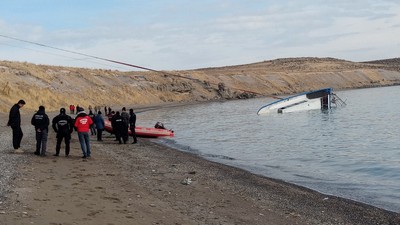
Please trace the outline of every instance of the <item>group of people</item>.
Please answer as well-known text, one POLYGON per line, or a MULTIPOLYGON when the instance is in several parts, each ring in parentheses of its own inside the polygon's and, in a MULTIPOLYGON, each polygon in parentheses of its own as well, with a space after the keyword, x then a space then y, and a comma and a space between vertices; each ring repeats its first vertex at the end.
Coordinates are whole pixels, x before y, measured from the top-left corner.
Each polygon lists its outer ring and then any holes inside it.
POLYGON ((131 136, 133 137, 133 141, 132 144, 136 144, 137 143, 137 139, 135 131, 136 121, 136 115, 132 109, 129 110, 129 115, 127 112, 125 107, 123 107, 121 113, 118 111, 113 114, 113 110, 110 114, 108 118, 110 119, 113 131, 116 137, 116 139, 119 143, 120 144, 124 143, 125 144, 127 143, 129 135, 129 129, 131 132, 131 136))
MULTIPOLYGON (((60 108, 60 113, 52 119, 52 127, 56 134, 57 141, 56 144, 56 152, 53 156, 59 156, 62 142, 64 139, 65 145, 65 156, 69 157, 71 136, 74 129, 77 131, 79 140, 83 155, 82 158, 91 158, 91 150, 89 132, 91 128, 96 127, 97 140, 102 142, 102 132, 106 126, 100 110, 93 116, 87 114, 82 107, 77 106, 77 114, 75 119, 66 114, 66 108, 60 108)), ((33 116, 30 123, 35 127, 36 147, 35 155, 45 156, 47 148, 48 131, 50 123, 50 119, 46 113, 44 106, 39 106, 38 110, 33 116)), ((126 108, 124 107, 121 114, 125 117, 121 117, 118 110, 111 122, 117 139, 121 143, 121 137, 125 144, 128 140, 128 126, 131 130, 131 133, 133 137, 133 143, 137 143, 135 132, 136 115, 131 108, 129 116, 126 112, 126 108)), ((23 135, 21 127, 21 119, 20 110, 25 104, 25 100, 21 100, 10 109, 8 125, 12 128, 13 147, 16 153, 22 153, 20 146, 23 135)), ((73 110, 70 104, 70 113, 73 113, 73 110)))

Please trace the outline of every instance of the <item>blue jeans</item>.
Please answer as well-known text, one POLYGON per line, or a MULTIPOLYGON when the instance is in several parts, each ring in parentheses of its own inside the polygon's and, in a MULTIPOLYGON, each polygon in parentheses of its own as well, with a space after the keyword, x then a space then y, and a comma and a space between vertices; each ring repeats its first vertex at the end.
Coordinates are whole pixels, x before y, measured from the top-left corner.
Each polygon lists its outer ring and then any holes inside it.
POLYGON ((91 155, 90 140, 89 136, 89 132, 78 132, 78 136, 82 151, 83 155, 83 156, 90 157, 91 155))
POLYGON ((48 134, 48 130, 44 129, 46 130, 36 131, 36 153, 40 154, 41 156, 45 156, 46 154, 47 144, 48 134))

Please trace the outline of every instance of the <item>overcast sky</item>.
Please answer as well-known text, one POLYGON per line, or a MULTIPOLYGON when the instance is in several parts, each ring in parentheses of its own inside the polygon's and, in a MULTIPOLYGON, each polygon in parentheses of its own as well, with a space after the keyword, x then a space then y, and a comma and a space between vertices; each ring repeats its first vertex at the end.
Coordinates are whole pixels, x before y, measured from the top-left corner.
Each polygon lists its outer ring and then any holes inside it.
POLYGON ((5 36, 89 55, 160 70, 175 70, 236 65, 290 57, 332 57, 356 62, 400 57, 400 0, 232 0, 2 0, 0 4, 0 60, 24 61, 39 64, 126 70, 134 69, 82 56, 7 38, 5 36))

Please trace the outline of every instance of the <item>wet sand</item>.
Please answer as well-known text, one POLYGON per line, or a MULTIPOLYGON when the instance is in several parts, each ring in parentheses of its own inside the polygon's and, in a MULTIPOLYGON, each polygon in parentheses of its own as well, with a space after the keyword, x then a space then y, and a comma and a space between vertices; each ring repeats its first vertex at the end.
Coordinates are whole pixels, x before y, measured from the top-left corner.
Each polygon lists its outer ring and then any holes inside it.
POLYGON ((364 224, 400 224, 400 214, 387 211, 374 207, 337 197, 324 195, 311 190, 277 180, 263 177, 235 168, 204 160, 199 156, 179 151, 153 143, 148 139, 139 138, 139 144, 117 144, 112 136, 105 132, 103 142, 97 142, 92 135, 92 159, 81 159, 81 152, 76 133, 73 133, 70 158, 64 157, 63 148, 59 157, 52 156, 55 152, 55 134, 51 131, 49 137, 47 157, 34 156, 34 142, 33 130, 28 121, 31 116, 24 116, 24 137, 22 144, 25 154, 11 154, 11 128, 1 127, 0 134, 7 149, 1 149, 2 160, 14 159, 15 170, 10 181, 9 192, 3 193, 5 198, 0 205, 0 224, 177 224, 269 224, 273 225, 286 224, 364 224), (184 184, 187 177, 191 180, 191 184, 184 184))

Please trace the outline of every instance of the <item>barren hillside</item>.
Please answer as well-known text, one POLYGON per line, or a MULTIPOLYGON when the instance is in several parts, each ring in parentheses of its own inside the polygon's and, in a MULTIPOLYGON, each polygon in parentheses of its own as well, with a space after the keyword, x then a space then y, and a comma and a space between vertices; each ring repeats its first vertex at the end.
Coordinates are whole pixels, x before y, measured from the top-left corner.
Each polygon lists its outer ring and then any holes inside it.
POLYGON ((18 62, 0 61, 0 92, 0 112, 8 112, 9 108, 20 99, 25 99, 27 103, 26 108, 34 111, 41 104, 46 106, 48 110, 58 110, 60 106, 67 107, 71 104, 78 104, 86 108, 89 105, 96 106, 112 105, 140 106, 173 102, 184 102, 205 101, 219 99, 244 98, 294 93, 327 87, 342 89, 394 85, 400 84, 399 59, 385 60, 359 63, 330 58, 288 58, 243 65, 180 71, 146 72, 124 72, 113 70, 90 69, 39 65, 18 62))

